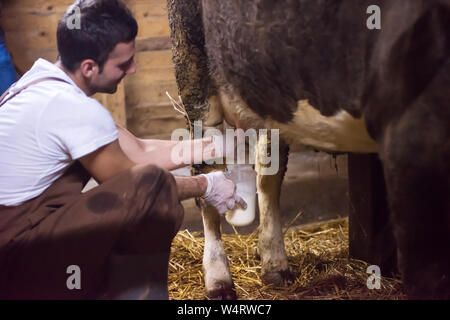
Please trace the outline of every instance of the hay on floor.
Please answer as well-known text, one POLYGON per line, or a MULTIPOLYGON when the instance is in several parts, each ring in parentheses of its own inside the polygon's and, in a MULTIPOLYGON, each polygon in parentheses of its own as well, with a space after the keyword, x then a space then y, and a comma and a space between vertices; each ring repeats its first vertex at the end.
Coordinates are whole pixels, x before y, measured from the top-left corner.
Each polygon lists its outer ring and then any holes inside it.
MULTIPOLYGON (((348 258, 348 219, 344 218, 299 228, 289 228, 284 235, 285 245, 291 267, 295 274, 295 281, 286 287, 279 287, 264 284, 261 279, 261 267, 258 252, 258 240, 257 231, 247 235, 232 234, 222 236, 224 247, 229 259, 231 272, 235 285, 238 299, 245 300, 261 299, 265 300, 334 299, 405 299, 400 280, 381 277, 381 289, 368 289, 366 283, 369 276, 366 272, 368 264, 362 261, 348 258)), ((206 299, 202 267, 204 240, 198 232, 194 233, 185 230, 178 233, 172 245, 172 252, 169 267, 169 291, 170 299, 183 300, 187 299, 192 300, 206 299)))

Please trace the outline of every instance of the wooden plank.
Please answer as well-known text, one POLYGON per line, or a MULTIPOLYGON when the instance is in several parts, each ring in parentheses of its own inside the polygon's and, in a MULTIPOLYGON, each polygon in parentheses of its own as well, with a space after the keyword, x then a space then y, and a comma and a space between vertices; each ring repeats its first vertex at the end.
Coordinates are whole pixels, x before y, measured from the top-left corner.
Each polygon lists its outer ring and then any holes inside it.
POLYGON ((150 51, 138 52, 136 55, 136 62, 141 66, 140 70, 144 70, 149 69, 156 67, 173 67, 172 56, 172 52, 169 48, 168 50, 156 51, 150 51))
POLYGON ((139 27, 138 38, 144 38, 166 36, 170 36, 170 30, 168 20, 168 14, 165 0, 129 0, 125 2, 133 13, 138 23, 139 27))
POLYGON ((148 115, 146 115, 147 112, 151 114, 151 109, 141 109, 142 112, 136 112, 132 115, 127 118, 128 129, 138 137, 154 135, 161 134, 166 134, 170 135, 174 130, 178 129, 182 129, 186 128, 186 123, 184 118, 180 115, 174 116, 170 116, 153 119, 148 115))
MULTIPOLYGON (((151 16, 167 16, 167 9, 166 0, 123 0, 133 13, 142 13, 142 17, 151 16)), ((135 17, 138 18, 140 17, 135 17)))
POLYGON ((15 0, 11 1, 3 1, 3 10, 13 13, 34 13, 43 15, 47 12, 51 12, 55 11, 60 12, 64 12, 72 3, 73 5, 74 0, 15 0))
POLYGON ((136 84, 146 85, 152 83, 156 81, 175 81, 174 77, 173 66, 159 66, 151 68, 146 68, 140 63, 138 63, 139 71, 134 75, 128 75, 128 79, 127 84, 131 85, 136 84))
POLYGON ((128 109, 133 109, 137 107, 152 104, 166 103, 170 101, 169 100, 165 93, 167 90, 172 97, 176 98, 178 94, 178 89, 176 83, 173 81, 156 81, 147 85, 140 85, 139 83, 131 85, 128 83, 126 83, 126 101, 128 109))
POLYGON ((396 246, 389 218, 389 210, 387 202, 386 190, 381 162, 376 154, 349 154, 348 159, 349 189, 350 204, 349 207, 349 248, 350 256, 367 262, 379 266, 383 275, 390 275, 396 271, 396 246))
POLYGON ((152 51, 171 50, 172 44, 171 45, 171 40, 169 36, 165 36, 161 37, 157 37, 145 38, 136 40, 136 52, 148 51, 152 51))
MULTIPOLYGON (((140 76, 132 78, 134 76, 129 76, 125 83, 126 87, 126 91, 127 105, 132 108, 139 104, 144 104, 165 102, 169 101, 165 93, 167 90, 173 97, 177 97, 178 91, 176 88, 175 81, 173 78, 173 74, 169 73, 167 69, 163 69, 154 69, 140 76)), ((141 72, 141 74, 145 72, 141 72)))
MULTIPOLYGON (((56 39, 56 27, 57 21, 56 17, 44 17, 34 16, 24 20, 22 15, 17 17, 10 17, 1 21, 5 31, 6 44, 14 56, 25 56, 30 54, 30 52, 55 51, 57 50, 56 39)), ((18 59, 21 60, 26 61, 26 59, 20 58, 18 59)), ((26 64, 31 64, 28 60, 26 64)))
POLYGON ((144 118, 154 119, 161 118, 180 118, 184 116, 174 109, 171 103, 162 103, 160 104, 150 104, 141 106, 131 109, 128 115, 129 117, 144 118))
MULTIPOLYGON (((10 1, 2 1, 3 5, 3 8, 13 8, 15 12, 40 12, 48 10, 59 10, 59 8, 63 8, 63 12, 67 8, 74 3, 74 0, 12 0, 10 1)), ((133 12, 135 9, 139 9, 148 10, 152 14, 162 15, 167 13, 166 4, 166 0, 122 0, 133 12)))
POLYGON ((161 51, 155 51, 141 52, 136 54, 137 73, 125 78, 126 92, 126 100, 128 108, 132 109, 139 105, 144 105, 162 103, 166 103, 169 101, 165 93, 167 90, 175 99, 178 94, 178 90, 175 79, 171 50, 165 50, 161 51))

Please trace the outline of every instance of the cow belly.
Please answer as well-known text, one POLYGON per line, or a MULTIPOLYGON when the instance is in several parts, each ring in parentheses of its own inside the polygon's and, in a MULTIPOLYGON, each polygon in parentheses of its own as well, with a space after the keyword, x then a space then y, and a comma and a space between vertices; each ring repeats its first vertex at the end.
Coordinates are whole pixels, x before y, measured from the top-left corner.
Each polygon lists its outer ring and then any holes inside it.
POLYGON ((320 112, 309 104, 307 100, 300 100, 292 121, 288 123, 282 123, 274 120, 269 117, 264 120, 249 108, 239 95, 231 93, 231 91, 220 90, 219 97, 225 119, 228 123, 234 126, 245 130, 250 128, 261 129, 279 129, 281 138, 292 147, 298 147, 309 146, 320 150, 334 152, 345 152, 368 153, 377 152, 375 141, 368 135, 363 118, 358 119, 353 117, 347 112, 343 110, 339 111, 336 115, 327 117, 320 114, 320 112))
POLYGON ((286 124, 267 119, 267 126, 271 128, 279 128, 281 136, 292 146, 304 145, 326 151, 367 153, 376 152, 376 146, 375 142, 369 135, 366 129, 363 118, 358 119, 353 117, 347 112, 342 110, 335 115, 328 117, 321 115, 319 111, 311 106, 306 100, 300 100, 293 120, 286 124))

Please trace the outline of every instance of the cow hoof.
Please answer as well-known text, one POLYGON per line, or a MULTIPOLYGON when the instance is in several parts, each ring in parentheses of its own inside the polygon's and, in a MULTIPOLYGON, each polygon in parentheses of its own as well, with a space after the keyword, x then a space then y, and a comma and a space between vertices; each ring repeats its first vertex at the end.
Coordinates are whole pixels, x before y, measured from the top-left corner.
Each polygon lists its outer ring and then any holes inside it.
POLYGON ((206 294, 210 300, 236 300, 237 298, 236 291, 235 293, 234 285, 231 287, 223 283, 218 283, 217 286, 219 287, 209 290, 207 290, 206 294))
POLYGON ((264 284, 273 284, 277 286, 287 286, 291 284, 295 281, 296 277, 293 271, 289 268, 285 270, 276 271, 276 270, 267 271, 263 272, 261 278, 264 284))

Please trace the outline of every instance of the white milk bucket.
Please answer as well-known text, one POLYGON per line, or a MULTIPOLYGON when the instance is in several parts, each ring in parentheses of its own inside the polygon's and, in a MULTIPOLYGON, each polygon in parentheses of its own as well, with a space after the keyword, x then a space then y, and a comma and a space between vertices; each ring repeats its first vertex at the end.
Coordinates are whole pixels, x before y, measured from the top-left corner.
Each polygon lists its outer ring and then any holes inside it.
POLYGON ((227 222, 235 226, 241 227, 249 225, 254 221, 255 217, 256 195, 256 172, 253 170, 252 165, 228 165, 229 176, 236 185, 236 193, 246 201, 247 205, 247 209, 244 210, 240 208, 227 212, 226 217, 227 222))

